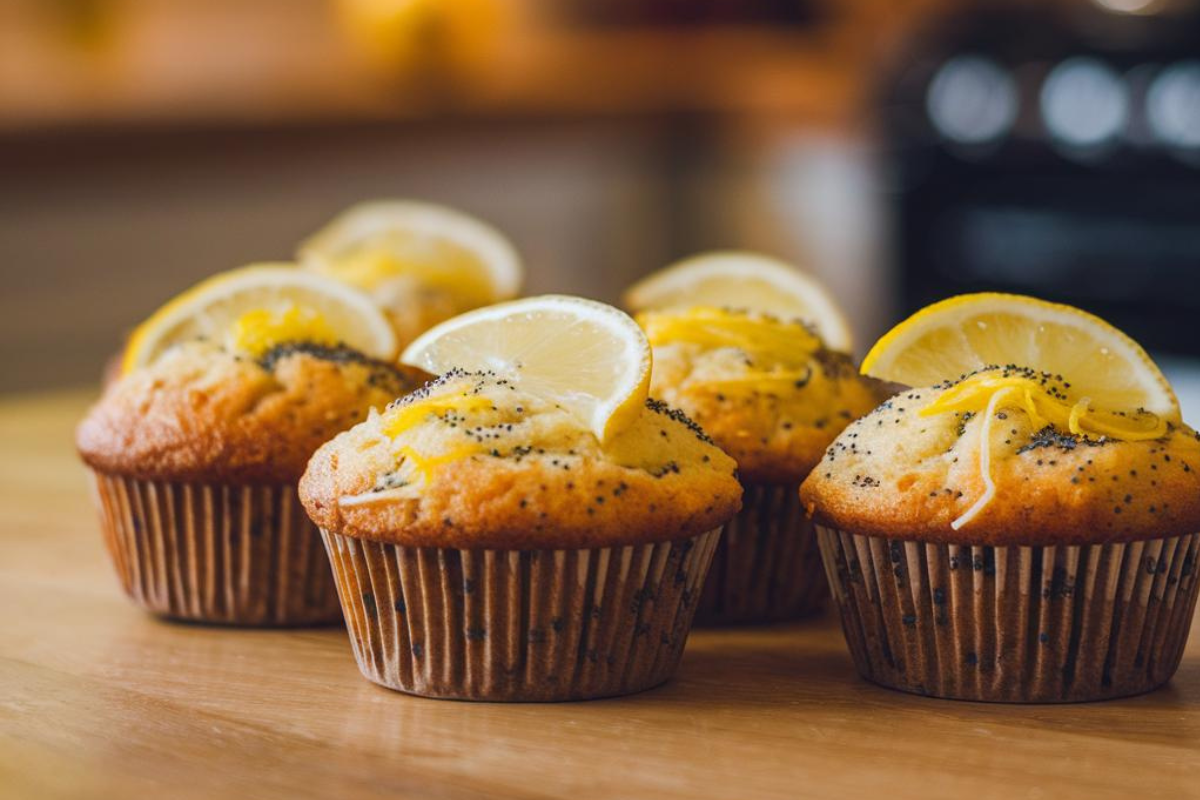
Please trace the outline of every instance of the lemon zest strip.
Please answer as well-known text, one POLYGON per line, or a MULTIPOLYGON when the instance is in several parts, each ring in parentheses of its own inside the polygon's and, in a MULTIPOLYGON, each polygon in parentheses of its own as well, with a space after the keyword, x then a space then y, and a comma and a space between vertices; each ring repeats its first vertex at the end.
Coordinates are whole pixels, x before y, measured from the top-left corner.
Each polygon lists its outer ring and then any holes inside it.
POLYGON ((663 310, 643 312, 636 317, 653 347, 682 343, 695 345, 708 350, 731 348, 740 350, 756 361, 761 361, 766 368, 749 367, 743 375, 698 382, 712 391, 744 392, 748 389, 763 390, 776 387, 780 390, 799 388, 807 384, 812 375, 811 357, 822 348, 821 340, 798 323, 766 317, 757 317, 710 306, 697 306, 684 310, 663 310))
POLYGON ((822 346, 820 340, 800 324, 767 317, 753 317, 710 306, 698 306, 682 311, 661 311, 643 312, 636 317, 653 347, 674 343, 690 343, 713 349, 730 347, 777 362, 785 366, 800 366, 822 346))
POLYGON ((923 417, 949 412, 977 412, 980 408, 982 398, 987 397, 986 409, 980 435, 980 474, 986 489, 970 508, 951 523, 952 530, 958 530, 977 516, 995 496, 995 485, 990 473, 990 433, 992 421, 1001 400, 1015 391, 1018 395, 1017 405, 1026 413, 1035 431, 1050 426, 1064 429, 1077 436, 1097 435, 1132 441, 1155 439, 1164 436, 1169 428, 1166 420, 1149 412, 1140 412, 1135 416, 1108 414, 1115 422, 1106 421, 1092 407, 1092 399, 1085 397, 1070 405, 1051 395, 1032 380, 1019 376, 998 376, 981 373, 945 390, 919 413, 923 417))
POLYGON ((428 455, 420 453, 408 446, 401 447, 398 452, 421 476, 425 481, 429 480, 434 469, 448 463, 466 458, 481 451, 481 448, 470 445, 463 445, 438 455, 428 455))
POLYGON ((383 433, 394 439, 431 415, 437 415, 450 411, 466 414, 492 407, 492 401, 480 396, 465 397, 461 396, 447 399, 431 399, 419 401, 395 409, 385 414, 387 418, 383 425, 383 433))
POLYGON ((1007 387, 1021 389, 1019 406, 1029 417, 1031 425, 1037 430, 1050 425, 1078 436, 1105 436, 1131 441, 1161 438, 1169 430, 1166 420, 1149 412, 1140 413, 1134 416, 1118 416, 1093 409, 1090 397, 1070 405, 1050 395, 1033 381, 1019 376, 998 376, 979 374, 944 391, 929 405, 920 412, 921 416, 930 416, 947 412, 978 411, 993 393, 1007 387))
POLYGON ((986 410, 986 416, 982 424, 980 434, 979 462, 980 472, 985 488, 983 494, 961 515, 951 522, 951 528, 956 531, 976 517, 991 501, 996 493, 996 487, 990 473, 990 437, 991 425, 998 402, 1015 387, 1003 387, 991 395, 986 410))
MULTIPOLYGON (((463 459, 482 452, 481 448, 470 445, 465 445, 436 456, 426 456, 407 446, 401 447, 398 453, 427 483, 436 468, 444 464, 463 459)), ((342 506, 352 506, 396 500, 411 496, 404 486, 378 491, 370 491, 357 495, 350 495, 339 497, 337 502, 342 506)))

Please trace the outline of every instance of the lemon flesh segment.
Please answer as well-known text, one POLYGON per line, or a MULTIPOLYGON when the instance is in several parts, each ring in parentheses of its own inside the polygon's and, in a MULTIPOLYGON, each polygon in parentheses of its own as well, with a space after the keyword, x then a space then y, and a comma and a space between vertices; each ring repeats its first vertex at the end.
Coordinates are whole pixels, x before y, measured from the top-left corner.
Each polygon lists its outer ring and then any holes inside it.
POLYGON ((651 349, 642 331, 628 315, 602 303, 569 296, 550 295, 499 304, 463 314, 434 327, 411 344, 400 358, 405 363, 439 375, 451 370, 488 371, 511 378, 524 391, 558 404, 575 415, 602 441, 628 425, 641 413, 648 394, 651 365, 651 349))
POLYGON ((708 306, 738 309, 769 314, 786 319, 799 318, 810 325, 830 349, 848 352, 854 348, 849 326, 832 297, 820 283, 786 262, 755 253, 739 251, 718 251, 685 259, 647 277, 633 286, 625 294, 623 304, 634 311, 681 307, 708 306))
POLYGON ((1118 412, 1145 410, 1168 422, 1179 422, 1179 404, 1167 380, 1145 351, 1127 335, 1097 317, 1074 307, 1017 295, 982 293, 951 298, 923 309, 895 327, 877 342, 862 363, 863 374, 916 387, 931 386, 993 366, 1029 368, 1054 376, 1062 388, 1064 405, 1072 405, 1086 399, 1094 410, 1118 412))
POLYGON ((513 246, 500 232, 480 220, 449 208, 422 202, 397 200, 365 202, 349 208, 299 246, 298 257, 303 266, 372 292, 394 281, 413 281, 458 296, 464 307, 472 307, 516 296, 523 279, 523 267, 513 246))
POLYGON ((305 341, 324 345, 343 344, 381 361, 394 359, 398 344, 390 323, 371 299, 362 292, 331 279, 279 263, 245 267, 211 277, 168 302, 137 328, 127 344, 122 364, 125 372, 148 365, 174 344, 204 338, 256 357, 272 346, 287 341, 305 341))

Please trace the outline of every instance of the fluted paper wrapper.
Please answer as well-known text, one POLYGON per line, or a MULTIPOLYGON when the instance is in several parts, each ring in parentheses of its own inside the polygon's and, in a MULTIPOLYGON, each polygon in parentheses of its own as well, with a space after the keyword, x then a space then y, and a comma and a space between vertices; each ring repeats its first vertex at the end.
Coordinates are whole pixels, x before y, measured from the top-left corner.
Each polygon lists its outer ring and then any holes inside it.
POLYGON ((1004 547, 944 545, 864 536, 817 526, 820 545, 850 651, 858 671, 870 681, 907 692, 964 700, 1041 703, 1088 701, 1126 696, 1148 691, 1168 681, 1178 668, 1187 639, 1200 583, 1195 573, 1200 547, 1200 534, 1137 542, 1084 546, 1004 547))
POLYGON ((428 697, 494 701, 562 701, 621 695, 647 690, 667 680, 677 668, 690 629, 698 597, 720 530, 681 541, 597 549, 513 551, 419 548, 362 540, 322 531, 342 601, 353 650, 364 677, 386 687, 428 697))
POLYGON ((139 605, 157 615, 199 622, 257 626, 285 626, 334 623, 342 619, 337 594, 316 526, 309 520, 291 485, 248 486, 195 484, 141 480, 93 472, 102 531, 119 578, 127 594, 139 605))
POLYGON ((726 525, 715 553, 696 616, 696 625, 729 625, 762 623, 802 618, 819 612, 828 600, 829 592, 814 529, 799 500, 798 485, 746 484, 741 512, 726 525))

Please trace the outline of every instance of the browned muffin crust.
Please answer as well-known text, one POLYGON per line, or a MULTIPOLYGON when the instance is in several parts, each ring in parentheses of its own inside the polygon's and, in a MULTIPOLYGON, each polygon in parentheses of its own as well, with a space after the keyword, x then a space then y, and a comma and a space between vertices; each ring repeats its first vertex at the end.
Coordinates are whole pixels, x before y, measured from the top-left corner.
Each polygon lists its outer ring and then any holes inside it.
POLYGON ((997 490, 991 502, 956 532, 951 526, 986 490, 978 463, 982 415, 949 413, 922 417, 920 412, 940 392, 938 388, 905 391, 847 428, 833 443, 801 488, 801 498, 819 524, 857 534, 938 543, 1002 546, 1084 545, 1144 540, 1200 532, 1200 435, 1186 426, 1171 426, 1163 438, 1146 441, 1091 439, 1033 426, 1025 412, 1010 408, 997 409, 992 425, 991 474, 997 490))
POLYGON ((385 421, 374 418, 337 437, 316 451, 300 483, 300 495, 311 518, 322 528, 344 535, 411 546, 498 549, 588 548, 667 541, 690 537, 719 527, 740 509, 741 490, 733 463, 685 416, 653 400, 629 427, 603 446, 557 407, 515 391, 505 381, 483 374, 448 374, 395 406, 400 409, 429 399, 483 396, 495 402, 478 413, 448 413, 422 421, 418 435, 451 449, 476 438, 487 443, 483 450, 443 463, 416 484, 397 481, 407 495, 348 505, 342 498, 367 498, 392 486, 390 445, 381 433, 385 421), (556 421, 549 435, 536 441, 522 438, 547 419, 556 421))
POLYGON ((756 483, 793 484, 803 479, 821 459, 826 448, 849 423, 870 411, 897 390, 897 386, 859 375, 849 355, 823 349, 812 357, 810 378, 785 388, 776 387, 757 389, 746 392, 719 392, 678 380, 659 369, 661 351, 656 349, 656 378, 651 391, 672 405, 677 406, 693 419, 737 462, 742 479, 756 483))
POLYGON ((256 484, 297 482, 314 450, 334 435, 365 418, 371 407, 381 407, 419 384, 420 374, 369 358, 346 347, 325 347, 304 343, 279 345, 256 360, 238 356, 206 342, 191 342, 173 349, 152 365, 133 372, 110 384, 77 429, 76 442, 80 457, 95 470, 139 479, 256 484))

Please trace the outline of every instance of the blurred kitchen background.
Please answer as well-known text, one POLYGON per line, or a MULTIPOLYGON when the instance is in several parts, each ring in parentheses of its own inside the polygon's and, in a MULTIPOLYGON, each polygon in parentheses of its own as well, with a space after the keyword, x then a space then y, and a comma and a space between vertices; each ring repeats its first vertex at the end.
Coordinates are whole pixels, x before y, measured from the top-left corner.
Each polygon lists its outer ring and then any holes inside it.
POLYGON ((826 280, 854 321, 863 348, 907 311, 948 294, 981 289, 1021 291, 1082 305, 1125 328, 1160 357, 1183 394, 1186 416, 1200 420, 1200 0, 199 0, 0 0, 0 393, 93 383, 125 332, 170 296, 210 273, 252 261, 288 259, 297 241, 352 201, 380 197, 414 197, 452 204, 491 221, 510 235, 528 260, 530 292, 568 291, 614 301, 623 285, 677 257, 714 246, 758 249, 793 260, 826 280))

